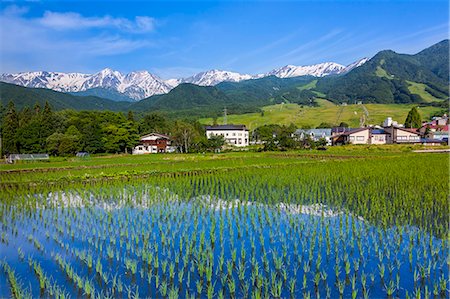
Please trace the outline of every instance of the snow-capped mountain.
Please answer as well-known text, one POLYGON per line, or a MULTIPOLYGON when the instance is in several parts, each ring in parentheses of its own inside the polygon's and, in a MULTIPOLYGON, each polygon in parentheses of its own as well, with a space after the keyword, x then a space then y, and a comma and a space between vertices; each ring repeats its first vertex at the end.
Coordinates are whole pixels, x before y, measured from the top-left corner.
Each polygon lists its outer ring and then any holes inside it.
POLYGON ((302 66, 289 65, 276 69, 275 69, 266 74, 267 76, 274 75, 280 78, 288 78, 293 77, 304 76, 309 75, 317 77, 321 77, 333 74, 338 74, 344 70, 345 66, 332 62, 325 62, 327 63, 314 64, 316 65, 302 66))
POLYGON ((93 75, 87 74, 51 72, 28 72, 13 74, 6 74, 0 75, 0 81, 6 82, 28 87, 41 88, 46 88, 63 92, 76 92, 83 91, 94 88, 101 88, 113 90, 120 92, 135 100, 140 100, 155 94, 161 94, 166 93, 172 89, 172 86, 167 85, 162 79, 145 71, 132 72, 125 75, 117 71, 107 68, 93 75))
POLYGON ((209 71, 202 72, 190 77, 176 80, 172 79, 165 82, 176 86, 181 83, 190 83, 202 86, 213 86, 218 84, 222 82, 238 82, 244 80, 252 79, 253 77, 251 75, 238 73, 229 71, 217 70, 207 70, 209 71))
POLYGON ((355 68, 360 66, 367 62, 370 58, 365 57, 346 66, 344 70, 340 73, 346 73, 354 69, 355 68))
POLYGON ((11 83, 27 87, 46 88, 58 91, 69 92, 75 92, 80 91, 83 84, 90 75, 78 73, 68 73, 50 72, 39 71, 35 72, 27 72, 15 74, 4 74, 0 75, 0 81, 11 83))
POLYGON ((225 81, 232 82, 238 82, 243 80, 256 79, 272 75, 282 78, 286 78, 309 75, 318 77, 322 77, 330 75, 346 73, 368 61, 368 58, 364 58, 346 66, 344 66, 333 62, 329 62, 306 66, 299 66, 289 65, 276 69, 264 74, 252 75, 220 70, 211 70, 199 73, 187 78, 163 80, 147 71, 137 71, 126 74, 121 73, 108 68, 104 69, 97 73, 93 74, 50 72, 41 71, 35 72, 27 72, 12 74, 4 74, 0 75, 0 81, 11 83, 27 87, 41 88, 45 88, 63 92, 78 92, 96 88, 100 88, 112 90, 119 92, 135 100, 140 100, 156 94, 163 94, 168 92, 175 87, 182 83, 190 83, 203 86, 213 86, 225 81))

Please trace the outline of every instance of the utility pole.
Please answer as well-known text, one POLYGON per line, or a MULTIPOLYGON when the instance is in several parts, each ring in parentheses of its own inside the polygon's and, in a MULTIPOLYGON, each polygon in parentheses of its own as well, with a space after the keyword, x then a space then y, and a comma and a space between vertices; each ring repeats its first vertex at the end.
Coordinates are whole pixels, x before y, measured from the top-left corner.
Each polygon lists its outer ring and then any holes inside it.
POLYGON ((224 117, 223 122, 225 126, 227 123, 227 109, 225 106, 224 111, 224 117))

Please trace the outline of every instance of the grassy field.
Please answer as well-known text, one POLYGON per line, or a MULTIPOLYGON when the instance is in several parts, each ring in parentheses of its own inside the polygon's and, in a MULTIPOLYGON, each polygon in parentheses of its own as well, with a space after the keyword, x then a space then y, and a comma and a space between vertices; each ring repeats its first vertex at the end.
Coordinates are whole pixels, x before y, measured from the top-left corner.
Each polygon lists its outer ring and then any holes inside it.
MULTIPOLYGON (((338 124, 343 121, 354 127, 359 127, 360 119, 364 113, 362 105, 356 105, 338 106, 326 100, 318 99, 319 107, 302 107, 296 104, 280 104, 263 107, 264 115, 260 113, 253 113, 238 115, 227 115, 227 122, 235 124, 244 124, 251 130, 266 124, 273 124, 288 125, 292 123, 298 127, 315 127, 324 122, 332 124, 338 124)), ((391 117, 401 123, 404 121, 409 111, 415 104, 364 104, 369 112, 369 118, 368 123, 373 124, 381 124, 386 117, 391 117)), ((418 108, 423 119, 429 118, 432 114, 441 110, 441 108, 427 106, 418 108)), ((206 118, 199 121, 204 124, 213 124, 212 118, 206 118)), ((222 117, 216 121, 220 124, 224 122, 222 117)))
POLYGON ((433 96, 430 94, 425 90, 426 86, 425 84, 408 81, 406 82, 409 84, 408 88, 411 93, 419 95, 423 100, 427 102, 442 101, 442 99, 437 98, 433 96))

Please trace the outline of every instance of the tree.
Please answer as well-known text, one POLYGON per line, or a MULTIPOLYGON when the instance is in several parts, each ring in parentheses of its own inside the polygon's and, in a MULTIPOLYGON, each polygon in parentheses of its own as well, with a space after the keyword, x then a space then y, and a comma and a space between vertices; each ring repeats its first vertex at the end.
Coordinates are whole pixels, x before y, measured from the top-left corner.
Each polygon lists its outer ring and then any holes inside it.
POLYGON ((139 132, 142 134, 148 134, 153 132, 160 133, 167 133, 169 130, 169 126, 168 122, 165 117, 158 113, 149 113, 151 114, 146 114, 139 125, 139 132))
POLYGON ((2 153, 8 154, 13 153, 18 153, 18 145, 16 137, 17 130, 19 126, 19 120, 13 101, 9 102, 6 114, 3 120, 2 130, 2 141, 3 145, 2 149, 2 153))
POLYGON ((319 124, 316 128, 329 128, 333 127, 333 125, 329 123, 325 122, 323 122, 319 124))
POLYGON ((348 128, 349 126, 349 124, 345 122, 341 122, 339 125, 339 127, 344 127, 348 128))
POLYGON ((41 132, 41 124, 39 115, 34 115, 32 119, 25 125, 21 126, 17 131, 16 136, 20 153, 41 153, 46 147, 46 137, 44 140, 44 147, 42 147, 41 132))
POLYGON ((223 136, 221 135, 212 135, 208 140, 207 144, 207 148, 208 150, 215 151, 221 149, 224 144, 225 144, 225 140, 223 136))
POLYGON ((421 117, 416 107, 413 107, 409 112, 405 121, 405 122, 404 126, 407 128, 418 128, 421 126, 422 122, 421 117))
POLYGON ((322 137, 318 140, 317 140, 315 145, 318 147, 323 147, 327 145, 327 140, 323 137, 322 137))
POLYGON ((81 134, 77 128, 73 125, 71 125, 66 131, 61 140, 59 147, 59 153, 63 155, 66 154, 74 154, 80 150, 80 144, 81 134))
POLYGON ((133 122, 134 122, 134 116, 133 111, 129 110, 128 112, 127 119, 128 121, 133 122))
POLYGON ((55 132, 46 139, 47 146, 47 150, 49 154, 54 155, 59 155, 59 149, 61 142, 61 141, 64 137, 64 134, 56 132, 55 132))
POLYGON ((179 148, 181 152, 187 153, 190 151, 191 147, 200 136, 200 135, 193 125, 185 122, 179 121, 175 121, 174 128, 172 132, 172 137, 173 135, 175 145, 179 148))

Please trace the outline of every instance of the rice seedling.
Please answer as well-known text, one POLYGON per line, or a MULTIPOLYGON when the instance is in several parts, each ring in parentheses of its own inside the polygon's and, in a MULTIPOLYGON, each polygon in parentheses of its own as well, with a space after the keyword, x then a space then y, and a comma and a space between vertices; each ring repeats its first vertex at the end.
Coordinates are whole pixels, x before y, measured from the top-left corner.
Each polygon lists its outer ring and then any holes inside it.
MULTIPOLYGON (((14 260, 25 263, 24 255, 33 257, 27 261, 35 279, 31 280, 20 266, 14 266, 35 294, 43 288, 48 296, 129 297, 214 297, 225 298, 260 297, 295 298, 308 297, 347 298, 364 297, 446 296, 447 292, 448 270, 448 211, 444 208, 448 183, 438 175, 443 171, 442 156, 405 154, 405 156, 371 156, 366 159, 324 157, 322 162, 297 156, 261 158, 260 167, 250 165, 222 170, 196 171, 173 164, 171 172, 148 175, 145 179, 130 177, 126 180, 102 179, 94 173, 85 183, 74 181, 70 184, 63 181, 51 184, 45 179, 34 187, 26 189, 14 184, 15 191, 7 187, 0 189, 4 199, 0 204, 0 215, 4 229, 1 235, 7 263, 14 260), (65 290, 54 285, 73 285, 65 290), (430 175, 418 177, 416 170, 430 175), (428 177, 435 178, 432 185, 428 177)), ((29 181, 43 176, 30 172, 29 181)), ((0 290, 0 297, 6 297, 13 293, 0 290)), ((0 183, 17 177, 7 174, 0 183)))

